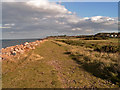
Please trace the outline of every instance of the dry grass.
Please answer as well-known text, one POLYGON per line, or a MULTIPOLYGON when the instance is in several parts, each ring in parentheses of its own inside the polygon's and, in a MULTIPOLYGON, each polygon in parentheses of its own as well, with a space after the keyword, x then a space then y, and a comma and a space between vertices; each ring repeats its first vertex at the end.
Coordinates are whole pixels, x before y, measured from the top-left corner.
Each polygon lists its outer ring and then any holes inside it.
MULTIPOLYGON (((94 46, 93 48, 89 47, 86 47, 86 43, 88 45, 89 43, 89 46, 92 42, 92 44, 96 42, 96 44, 103 43, 104 45, 109 44, 112 42, 116 43, 117 42, 117 38, 115 42, 115 40, 108 40, 108 42, 105 40, 96 40, 98 41, 90 40, 85 42, 85 41, 78 40, 80 41, 76 42, 78 41, 63 40, 59 40, 69 45, 70 47, 72 44, 72 48, 70 48, 67 52, 72 59, 76 61, 80 66, 81 64, 83 68, 87 71, 91 73, 95 76, 100 78, 105 79, 112 82, 113 83, 117 85, 120 85, 119 70, 118 62, 119 58, 118 60, 119 53, 114 53, 100 52, 94 51, 94 46), (81 46, 81 43, 85 43, 85 44, 81 46)), ((117 45, 115 44, 114 44, 112 45, 117 45)), ((59 41, 58 39, 57 41, 59 41)))

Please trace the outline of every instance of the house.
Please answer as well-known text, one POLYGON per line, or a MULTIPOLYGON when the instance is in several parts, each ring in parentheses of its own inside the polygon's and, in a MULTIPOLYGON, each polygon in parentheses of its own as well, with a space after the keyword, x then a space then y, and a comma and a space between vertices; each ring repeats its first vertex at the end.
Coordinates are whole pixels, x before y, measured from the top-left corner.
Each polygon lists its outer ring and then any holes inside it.
POLYGON ((120 37, 120 33, 114 33, 116 32, 112 33, 98 33, 93 36, 100 37, 107 37, 116 38, 120 37))

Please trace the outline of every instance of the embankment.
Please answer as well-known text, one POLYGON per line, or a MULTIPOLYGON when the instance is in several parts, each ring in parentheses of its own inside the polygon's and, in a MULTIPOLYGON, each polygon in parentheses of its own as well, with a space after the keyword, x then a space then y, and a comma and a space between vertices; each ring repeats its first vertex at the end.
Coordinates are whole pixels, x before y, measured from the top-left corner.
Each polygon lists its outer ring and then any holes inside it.
POLYGON ((19 54, 23 54, 28 51, 34 49, 35 49, 35 47, 48 40, 44 39, 41 39, 43 40, 37 40, 33 42, 25 42, 24 44, 12 46, 4 48, 3 47, 0 51, 1 52, 0 55, 1 60, 6 60, 7 59, 8 60, 13 57, 19 54))

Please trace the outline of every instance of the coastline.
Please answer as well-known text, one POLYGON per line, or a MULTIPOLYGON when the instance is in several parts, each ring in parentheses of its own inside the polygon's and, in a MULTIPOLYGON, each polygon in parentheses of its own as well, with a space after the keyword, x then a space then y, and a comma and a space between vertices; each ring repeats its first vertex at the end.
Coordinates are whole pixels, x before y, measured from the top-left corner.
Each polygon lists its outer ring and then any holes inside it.
POLYGON ((38 46, 42 43, 48 40, 44 39, 40 39, 42 40, 37 40, 33 42, 25 42, 24 44, 16 45, 4 48, 3 47, 0 51, 1 52, 0 55, 0 60, 7 60, 12 59, 10 58, 17 56, 15 55, 20 55, 25 53, 26 51, 33 50, 37 47, 35 46, 38 46))
POLYGON ((2 47, 0 49, 12 46, 24 44, 26 42, 33 42, 37 40, 42 40, 40 39, 35 38, 33 39, 4 39, 0 40, 2 47))

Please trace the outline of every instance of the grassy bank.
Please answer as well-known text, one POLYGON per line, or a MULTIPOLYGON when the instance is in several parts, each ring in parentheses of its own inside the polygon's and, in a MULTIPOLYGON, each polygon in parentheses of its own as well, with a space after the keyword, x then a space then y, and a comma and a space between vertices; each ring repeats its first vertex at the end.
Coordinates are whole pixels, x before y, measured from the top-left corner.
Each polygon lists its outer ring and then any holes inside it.
POLYGON ((78 40, 80 39, 72 40, 64 39, 60 40, 49 40, 36 47, 36 49, 25 53, 25 54, 18 57, 13 58, 13 61, 7 60, 3 61, 2 71, 3 79, 3 88, 112 88, 119 87, 120 82, 119 79, 117 71, 118 54, 117 52, 111 53, 95 51, 94 48, 95 45, 108 45, 112 42, 116 45, 117 45, 117 40, 112 40, 114 41, 108 40, 107 42, 103 40, 104 41, 86 40, 78 40), (92 43, 92 48, 87 45, 91 45, 92 43), (104 44, 101 44, 101 42, 104 42, 104 44))

